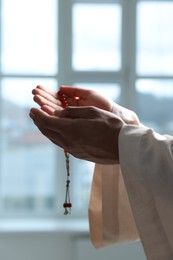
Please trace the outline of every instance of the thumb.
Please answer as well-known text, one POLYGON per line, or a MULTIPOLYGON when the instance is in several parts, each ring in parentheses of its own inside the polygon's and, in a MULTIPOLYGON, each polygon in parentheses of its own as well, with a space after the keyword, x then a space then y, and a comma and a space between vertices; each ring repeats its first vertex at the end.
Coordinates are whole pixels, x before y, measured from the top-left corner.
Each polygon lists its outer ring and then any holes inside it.
POLYGON ((59 117, 62 118, 68 118, 75 119, 79 118, 92 119, 96 118, 98 115, 98 110, 101 110, 91 106, 89 107, 68 107, 62 110, 56 110, 54 114, 59 117))
POLYGON ((60 91, 61 91, 66 95, 69 97, 74 97, 72 98, 76 97, 81 98, 85 98, 89 95, 89 91, 88 89, 84 89, 79 87, 69 86, 60 86, 60 91))

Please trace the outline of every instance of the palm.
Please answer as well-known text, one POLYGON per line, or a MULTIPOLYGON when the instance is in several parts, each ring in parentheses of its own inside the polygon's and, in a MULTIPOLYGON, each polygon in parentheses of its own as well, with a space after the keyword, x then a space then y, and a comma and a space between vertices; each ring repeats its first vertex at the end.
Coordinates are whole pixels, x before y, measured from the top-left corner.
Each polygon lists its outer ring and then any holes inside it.
MULTIPOLYGON (((112 111, 113 103, 109 100, 100 95, 96 92, 92 90, 88 90, 80 88, 70 87, 61 87, 61 91, 66 95, 69 106, 94 106, 101 109, 108 111, 112 111), (78 99, 75 98, 77 97, 78 99)), ((62 105, 57 94, 53 92, 48 90, 41 86, 38 86, 37 88, 33 90, 34 98, 34 99, 42 108, 45 111, 49 114, 52 115, 56 109, 58 109, 63 106, 62 105)))
POLYGON ((82 88, 81 93, 78 89, 79 95, 80 95, 78 101, 76 101, 76 99, 69 97, 68 96, 67 100, 70 106, 78 106, 76 105, 83 106, 93 106, 110 112, 112 109, 112 102, 107 99, 103 97, 96 92, 92 90, 83 90, 82 88))

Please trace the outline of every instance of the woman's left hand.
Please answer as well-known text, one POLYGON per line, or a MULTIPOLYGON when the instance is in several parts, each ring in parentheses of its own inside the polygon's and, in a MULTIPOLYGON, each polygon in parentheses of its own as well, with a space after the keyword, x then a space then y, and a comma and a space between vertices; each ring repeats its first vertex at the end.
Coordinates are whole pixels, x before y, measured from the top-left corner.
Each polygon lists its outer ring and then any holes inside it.
POLYGON ((56 116, 51 115, 47 113, 41 109, 36 108, 32 108, 30 112, 30 116, 33 120, 36 125, 43 134, 55 144, 63 148, 69 152, 69 153, 78 158, 83 159, 102 164, 119 164, 118 139, 119 133, 124 123, 122 119, 110 112, 105 111, 94 107, 70 107, 65 109, 60 108, 60 109, 56 111, 56 116))

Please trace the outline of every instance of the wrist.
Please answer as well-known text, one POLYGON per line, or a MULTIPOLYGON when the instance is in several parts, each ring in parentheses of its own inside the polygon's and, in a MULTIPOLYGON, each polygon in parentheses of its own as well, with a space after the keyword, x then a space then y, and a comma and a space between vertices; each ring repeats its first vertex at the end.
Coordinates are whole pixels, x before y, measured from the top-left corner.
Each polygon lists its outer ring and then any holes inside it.
POLYGON ((125 124, 134 125, 141 125, 140 121, 136 113, 135 112, 123 107, 119 105, 114 103, 114 105, 112 107, 112 113, 118 116, 123 120, 125 124))

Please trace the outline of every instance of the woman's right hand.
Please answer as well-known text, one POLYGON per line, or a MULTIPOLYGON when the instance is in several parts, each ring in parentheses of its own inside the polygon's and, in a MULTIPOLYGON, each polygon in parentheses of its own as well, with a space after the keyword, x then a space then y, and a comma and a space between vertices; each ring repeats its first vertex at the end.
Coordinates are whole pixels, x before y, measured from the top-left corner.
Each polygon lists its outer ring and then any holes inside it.
MULTIPOLYGON (((141 123, 140 122, 137 116, 134 112, 119 105, 110 100, 111 99, 106 98, 95 91, 90 89, 86 89, 78 87, 68 86, 61 86, 60 89, 66 97, 67 102, 69 106, 91 106, 95 107, 111 112, 119 117, 127 124, 139 125, 141 123)), ((55 111, 61 108, 62 108, 62 104, 58 95, 58 93, 53 92, 49 90, 42 86, 38 86, 33 90, 34 98, 35 102, 39 104, 44 111, 51 115, 53 115, 55 111)))

